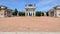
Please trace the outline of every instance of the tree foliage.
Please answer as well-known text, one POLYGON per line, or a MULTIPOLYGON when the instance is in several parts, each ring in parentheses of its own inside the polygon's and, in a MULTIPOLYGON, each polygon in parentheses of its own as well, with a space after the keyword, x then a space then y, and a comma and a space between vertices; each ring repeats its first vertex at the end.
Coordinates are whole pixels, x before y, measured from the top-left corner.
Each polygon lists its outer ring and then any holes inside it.
POLYGON ((42 16, 44 16, 44 12, 41 12, 42 16))
POLYGON ((14 16, 17 16, 18 10, 16 8, 13 13, 14 16))
POLYGON ((25 16, 25 12, 19 12, 19 16, 25 16))
POLYGON ((37 11, 36 12, 36 16, 41 16, 41 12, 37 11))
MULTIPOLYGON (((36 11, 36 16, 44 16, 44 12, 40 11, 36 11)), ((13 13, 14 16, 17 16, 18 10, 16 8, 13 13)), ((21 16, 25 16, 25 12, 20 12, 20 10, 18 15, 21 16)), ((49 16, 48 12, 46 12, 46 15, 49 16)), ((31 16, 30 12, 29 15, 31 16)))
POLYGON ((49 16, 48 12, 46 12, 46 15, 49 16))

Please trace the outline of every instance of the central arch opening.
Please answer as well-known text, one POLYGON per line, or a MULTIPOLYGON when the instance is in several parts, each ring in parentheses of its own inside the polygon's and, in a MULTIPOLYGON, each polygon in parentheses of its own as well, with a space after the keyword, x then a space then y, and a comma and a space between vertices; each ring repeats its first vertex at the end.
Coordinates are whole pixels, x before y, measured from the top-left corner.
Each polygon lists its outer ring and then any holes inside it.
POLYGON ((29 11, 29 16, 32 16, 32 11, 29 11))
POLYGON ((30 4, 26 6, 25 11, 25 16, 35 16, 35 9, 36 9, 34 5, 32 5, 30 4))

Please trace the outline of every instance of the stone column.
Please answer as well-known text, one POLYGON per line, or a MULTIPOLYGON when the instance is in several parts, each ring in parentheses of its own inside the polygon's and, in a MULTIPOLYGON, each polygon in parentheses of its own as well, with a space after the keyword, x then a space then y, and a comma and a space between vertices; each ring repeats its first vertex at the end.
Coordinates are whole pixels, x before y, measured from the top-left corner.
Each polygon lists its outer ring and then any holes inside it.
POLYGON ((27 16, 27 11, 25 11, 25 16, 27 16))
POLYGON ((29 13, 28 11, 28 15, 29 17, 29 13))
POLYGON ((50 12, 48 12, 49 16, 51 16, 50 12))
POLYGON ((32 15, 33 17, 33 13, 32 11, 32 15))
POLYGON ((54 18, 55 16, 55 10, 54 12, 54 18))
POLYGON ((44 16, 46 16, 46 12, 44 12, 44 16))
POLYGON ((35 15, 35 10, 34 12, 34 17, 35 15))
POLYGON ((7 12, 3 12, 5 13, 5 17, 7 17, 7 12))
POLYGON ((5 15, 5 10, 2 10, 3 13, 1 14, 3 14, 2 17, 5 17, 4 13, 5 15))

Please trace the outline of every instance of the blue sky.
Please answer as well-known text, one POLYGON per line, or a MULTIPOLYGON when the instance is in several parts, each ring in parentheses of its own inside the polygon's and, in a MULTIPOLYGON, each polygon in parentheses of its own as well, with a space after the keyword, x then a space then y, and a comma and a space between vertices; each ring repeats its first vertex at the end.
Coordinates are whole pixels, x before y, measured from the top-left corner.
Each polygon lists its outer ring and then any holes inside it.
POLYGON ((36 4, 36 11, 47 11, 51 9, 55 6, 60 5, 60 0, 0 0, 0 5, 4 5, 8 7, 9 8, 14 10, 16 8, 20 11, 24 11, 25 9, 25 5, 28 4, 36 4))

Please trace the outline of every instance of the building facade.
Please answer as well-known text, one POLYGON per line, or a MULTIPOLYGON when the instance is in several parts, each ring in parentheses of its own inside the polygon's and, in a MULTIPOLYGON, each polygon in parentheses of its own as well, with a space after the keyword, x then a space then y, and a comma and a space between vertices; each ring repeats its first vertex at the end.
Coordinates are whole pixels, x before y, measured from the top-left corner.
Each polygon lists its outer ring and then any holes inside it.
POLYGON ((12 15, 12 10, 7 8, 6 6, 1 5, 0 8, 0 17, 11 17, 12 15))
POLYGON ((36 9, 34 5, 30 4, 28 5, 26 5, 25 10, 25 16, 35 16, 35 9, 36 9))
POLYGON ((60 6, 57 6, 53 8, 54 9, 49 10, 49 16, 54 17, 60 17, 60 6))

